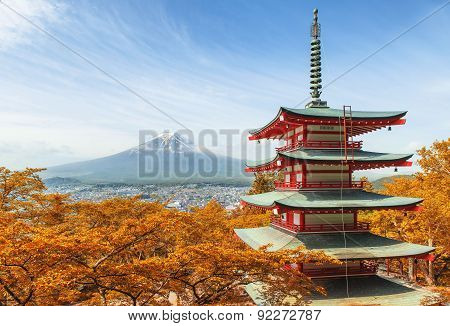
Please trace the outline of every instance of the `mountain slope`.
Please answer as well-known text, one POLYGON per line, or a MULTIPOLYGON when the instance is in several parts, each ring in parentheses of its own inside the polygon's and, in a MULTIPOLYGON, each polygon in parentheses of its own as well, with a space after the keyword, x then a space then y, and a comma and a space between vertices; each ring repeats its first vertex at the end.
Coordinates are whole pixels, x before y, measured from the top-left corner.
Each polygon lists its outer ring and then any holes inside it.
POLYGON ((388 177, 384 177, 377 179, 372 182, 374 189, 375 190, 379 191, 384 189, 385 187, 384 185, 387 183, 392 183, 397 178, 403 177, 408 178, 413 178, 413 176, 411 175, 405 175, 401 174, 401 175, 390 176, 388 177))
POLYGON ((68 178, 74 178, 87 183, 194 183, 198 182, 213 183, 249 183, 249 177, 243 174, 244 163, 240 160, 223 156, 214 155, 208 151, 200 151, 191 143, 177 133, 164 132, 156 137, 138 146, 116 154, 101 158, 51 167, 41 174, 43 178, 59 177, 68 178))

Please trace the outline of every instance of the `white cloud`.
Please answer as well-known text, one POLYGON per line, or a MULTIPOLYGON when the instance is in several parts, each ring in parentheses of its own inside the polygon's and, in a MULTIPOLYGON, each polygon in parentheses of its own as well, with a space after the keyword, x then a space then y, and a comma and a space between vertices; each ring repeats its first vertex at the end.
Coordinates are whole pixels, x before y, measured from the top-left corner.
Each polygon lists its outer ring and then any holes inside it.
POLYGON ((421 141, 412 141, 408 143, 406 148, 407 148, 408 151, 413 152, 417 151, 417 150, 426 145, 421 141))
POLYGON ((0 151, 2 158, 2 165, 15 169, 22 169, 26 167, 48 167, 47 161, 51 161, 57 164, 64 163, 68 161, 72 161, 77 159, 77 157, 74 153, 72 148, 66 145, 55 144, 45 141, 35 141, 31 140, 27 142, 19 142, 9 139, 6 141, 0 141, 0 151))
MULTIPOLYGON (((297 61, 287 62, 279 61, 275 52, 261 55, 257 47, 251 50, 234 41, 232 45, 222 41, 230 35, 235 39, 239 36, 224 30, 206 43, 200 39, 198 33, 189 22, 173 17, 163 4, 153 0, 145 11, 132 2, 106 2, 78 1, 60 5, 63 0, 0 0, 0 90, 2 102, 0 106, 0 155, 3 163, 9 167, 46 166, 109 155, 137 145, 139 129, 176 130, 179 126, 125 90, 69 51, 38 31, 34 27, 1 4, 6 3, 28 18, 56 35, 69 46, 119 79, 160 108, 196 132, 203 128, 251 128, 261 126, 272 119, 280 105, 292 106, 308 94, 307 45, 297 61), (70 151, 53 151, 69 144, 70 151), (274 65, 266 65, 267 60, 274 60, 274 65)), ((409 153, 448 134, 448 114, 444 105, 449 88, 446 59, 431 47, 422 48, 420 41, 405 43, 401 56, 389 48, 325 90, 323 96, 332 107, 340 108, 342 104, 351 104, 354 109, 408 109, 408 125, 394 128, 391 133, 381 131, 364 137, 364 149, 385 152, 409 153), (417 54, 412 61, 408 53, 417 54)), ((324 81, 330 80, 357 59, 351 52, 357 48, 370 49, 374 43, 371 39, 367 44, 355 43, 350 52, 345 54, 346 61, 341 62, 337 50, 324 61, 324 81)), ((241 143, 238 139, 232 146, 233 156, 241 156, 241 143)), ((244 139, 243 144, 249 146, 248 152, 252 158, 256 150, 244 139)))
POLYGON ((0 50, 8 48, 21 43, 28 43, 32 38, 32 34, 36 33, 36 29, 20 15, 23 15, 34 23, 42 26, 48 23, 57 21, 61 12, 63 10, 63 6, 59 2, 44 0, 0 0, 0 50))

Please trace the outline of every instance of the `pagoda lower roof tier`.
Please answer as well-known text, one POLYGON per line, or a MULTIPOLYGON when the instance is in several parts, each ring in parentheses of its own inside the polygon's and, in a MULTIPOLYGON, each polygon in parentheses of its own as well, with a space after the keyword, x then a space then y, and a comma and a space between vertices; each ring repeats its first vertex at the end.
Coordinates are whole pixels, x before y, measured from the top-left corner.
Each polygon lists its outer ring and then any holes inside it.
POLYGON ((288 162, 296 163, 294 162, 317 164, 341 164, 342 161, 352 165, 356 169, 360 168, 364 169, 372 167, 375 168, 385 165, 393 166, 397 164, 399 166, 404 165, 404 162, 411 158, 414 154, 396 154, 372 152, 360 150, 347 150, 347 155, 346 157, 343 149, 297 149, 299 150, 280 152, 273 158, 257 161, 249 161, 246 163, 247 171, 266 169, 277 169, 284 167, 288 162))
POLYGON ((295 235, 281 231, 271 226, 266 227, 242 229, 234 229, 239 238, 252 248, 256 250, 263 246, 270 245, 267 250, 272 252, 285 249, 295 249, 302 245, 309 250, 322 250, 327 254, 339 260, 348 259, 360 260, 363 259, 373 259, 420 256, 427 254, 436 249, 432 247, 403 242, 379 236, 368 232, 344 233, 319 233, 309 234, 299 233, 295 235))
MULTIPOLYGON (((273 120, 263 127, 248 131, 251 135, 250 139, 279 138, 286 132, 286 127, 305 124, 330 125, 341 125, 344 117, 343 110, 328 108, 318 108, 296 109, 281 107, 277 115, 273 120)), ((362 134, 392 125, 400 125, 405 123, 405 120, 401 118, 406 115, 407 111, 352 111, 352 135, 357 135, 362 134)), ((348 119, 348 112, 345 117, 348 119)))
MULTIPOLYGON (((326 289, 327 295, 315 294, 311 297, 311 301, 310 305, 315 306, 410 306, 419 306, 425 298, 438 297, 438 294, 425 289, 391 277, 377 275, 363 276, 343 277, 319 279, 313 280, 316 284, 326 289)), ((264 297, 263 283, 249 283, 245 289, 249 295, 256 304, 261 306, 270 305, 264 297)), ((285 300, 284 305, 290 305, 295 304, 296 300, 288 296, 285 300)))
POLYGON ((242 196, 241 200, 246 203, 254 206, 266 208, 272 208, 280 206, 310 210, 337 209, 379 209, 406 208, 415 206, 424 200, 420 198, 397 197, 378 194, 358 189, 343 189, 342 191, 338 189, 336 190, 283 191, 275 191, 259 194, 242 196))

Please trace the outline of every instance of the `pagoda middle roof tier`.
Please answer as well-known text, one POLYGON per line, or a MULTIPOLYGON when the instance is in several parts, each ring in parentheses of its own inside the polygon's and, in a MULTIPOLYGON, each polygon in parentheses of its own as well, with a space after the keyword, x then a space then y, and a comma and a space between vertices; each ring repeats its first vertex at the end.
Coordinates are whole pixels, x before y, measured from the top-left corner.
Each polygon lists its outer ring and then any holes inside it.
POLYGON ((393 162, 397 161, 402 162, 411 158, 414 154, 396 154, 372 152, 360 150, 348 150, 346 158, 343 149, 296 149, 298 150, 290 151, 280 152, 274 157, 258 161, 248 161, 245 165, 249 168, 257 168, 271 165, 275 167, 280 165, 275 164, 278 160, 283 159, 306 162, 319 163, 339 163, 345 161, 356 165, 359 163, 374 163, 393 162))
POLYGON ((251 205, 266 208, 271 208, 279 206, 309 210, 338 209, 385 209, 406 208, 415 206, 424 200, 420 198, 399 197, 383 195, 366 191, 359 189, 341 189, 334 190, 311 190, 289 191, 275 191, 259 194, 242 196, 241 200, 251 205))
MULTIPOLYGON (((326 124, 337 125, 342 123, 344 116, 343 110, 328 108, 318 108, 296 109, 281 107, 278 112, 275 118, 263 127, 248 131, 251 135, 250 139, 275 138, 281 138, 286 131, 286 127, 298 125, 306 123, 309 124, 326 124)), ((391 125, 405 124, 405 120, 401 118, 406 115, 407 111, 352 111, 352 135, 358 135, 379 129, 391 125)), ((348 120, 349 116, 348 111, 345 116, 348 120)))
POLYGON ((429 253, 436 248, 414 244, 383 237, 368 232, 354 233, 301 233, 295 234, 287 233, 271 226, 257 228, 235 229, 235 233, 248 245, 252 248, 256 250, 263 246, 269 245, 268 251, 275 251, 287 249, 295 249, 302 245, 309 250, 322 250, 327 254, 337 259, 356 259, 354 260, 420 256, 429 253))

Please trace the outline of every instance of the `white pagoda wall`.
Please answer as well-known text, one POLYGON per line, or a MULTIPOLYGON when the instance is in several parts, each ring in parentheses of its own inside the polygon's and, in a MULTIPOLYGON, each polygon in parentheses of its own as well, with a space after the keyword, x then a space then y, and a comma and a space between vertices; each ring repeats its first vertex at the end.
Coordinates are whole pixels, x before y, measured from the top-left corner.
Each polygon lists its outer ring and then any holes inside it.
MULTIPOLYGON (((344 142, 344 134, 343 127, 338 126, 322 125, 307 125, 306 135, 307 141, 331 141, 344 142)), ((289 144, 293 142, 303 140, 303 125, 289 131, 280 137, 286 141, 284 144, 289 144)))
POLYGON ((339 126, 317 125, 308 125, 307 128, 307 141, 340 141, 344 142, 343 133, 343 128, 339 126))
POLYGON ((342 182, 346 183, 350 181, 350 177, 348 172, 346 173, 307 173, 306 177, 308 183, 323 182, 339 182, 344 181, 342 182))
MULTIPOLYGON (((338 165, 334 166, 324 165, 317 165, 309 164, 305 167, 307 171, 306 176, 307 183, 324 182, 342 182, 347 183, 351 181, 351 177, 349 173, 349 167, 344 165, 345 166, 338 165), (341 172, 332 172, 330 171, 343 171, 341 172)), ((302 165, 296 164, 292 166, 287 166, 285 170, 286 173, 285 178, 285 182, 301 182, 302 171, 303 171, 302 165)))

